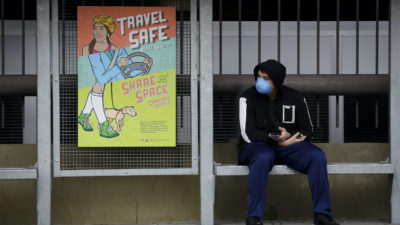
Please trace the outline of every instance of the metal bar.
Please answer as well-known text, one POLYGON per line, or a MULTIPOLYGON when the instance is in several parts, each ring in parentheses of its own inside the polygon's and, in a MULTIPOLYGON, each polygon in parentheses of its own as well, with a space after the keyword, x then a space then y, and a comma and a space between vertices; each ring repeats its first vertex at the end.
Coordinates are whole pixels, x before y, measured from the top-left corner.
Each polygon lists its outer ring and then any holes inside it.
POLYGON ((25 75, 25 0, 21 0, 22 5, 21 9, 22 7, 22 60, 21 64, 22 68, 22 75, 25 75))
POLYGON ((281 33, 280 35, 281 31, 281 0, 278 0, 278 22, 277 39, 277 58, 279 62, 280 60, 280 39, 281 33))
POLYGON ((336 128, 339 128, 340 112, 339 107, 340 109, 340 103, 339 105, 340 100, 339 95, 336 95, 336 128))
POLYGON ((397 150, 400 145, 400 131, 398 128, 398 124, 400 124, 400 116, 398 112, 400 111, 400 103, 398 100, 400 96, 400 64, 396 62, 400 62, 400 1, 391 1, 390 23, 391 29, 391 49, 390 61, 395 62, 390 64, 390 104, 390 152, 390 162, 395 166, 394 171, 395 169, 392 182, 391 205, 391 223, 396 224, 400 223, 400 160, 400 151, 397 150))
POLYGON ((375 102, 375 128, 379 128, 379 103, 376 99, 375 102))
POLYGON ((356 74, 359 74, 359 0, 356 0, 356 74))
POLYGON ((184 110, 184 96, 182 95, 180 95, 179 98, 180 113, 181 113, 179 124, 180 124, 180 128, 183 128, 184 126, 184 118, 183 114, 184 110))
MULTIPOLYGON (((334 75, 327 76, 323 75, 307 74, 303 74, 300 76, 293 74, 291 75, 287 75, 285 81, 285 85, 296 89, 305 94, 330 95, 374 95, 387 94, 389 89, 389 76, 380 74, 381 75, 367 75, 367 74, 360 76, 352 74, 334 75)), ((250 74, 245 75, 214 75, 214 93, 219 94, 236 94, 245 89, 254 86, 254 76, 250 74)))
POLYGON ((356 107, 355 110, 355 115, 356 119, 355 117, 356 128, 359 128, 359 103, 360 102, 356 101, 355 106, 356 107))
POLYGON ((37 130, 38 173, 37 188, 37 224, 44 225, 51 225, 51 141, 49 137, 51 137, 51 85, 51 75, 50 50, 49 46, 50 40, 50 2, 47 0, 37 0, 37 39, 37 67, 38 77, 37 100, 38 117, 37 130))
POLYGON ((262 12, 261 7, 262 9, 262 1, 260 0, 258 0, 258 63, 262 62, 261 61, 261 26, 262 12))
POLYGON ((223 12, 222 7, 222 0, 219 0, 219 74, 222 74, 222 65, 223 67, 222 60, 222 16, 223 12))
POLYGON ((320 75, 320 0, 317 0, 317 58, 317 69, 316 74, 320 75))
POLYGON ((1 43, 1 47, 2 51, 1 50, 2 60, 2 75, 5 75, 5 37, 4 20, 4 0, 1 0, 1 39, 2 39, 1 43))
POLYGON ((321 128, 320 127, 320 97, 318 94, 317 99, 317 129, 321 128))
POLYGON ((200 192, 201 196, 200 200, 201 204, 201 209, 200 214, 201 225, 214 225, 214 204, 215 182, 215 178, 213 172, 213 96, 212 49, 212 0, 201 0, 200 3, 200 38, 201 42, 200 49, 200 159, 200 192))
POLYGON ((378 74, 379 72, 379 0, 376 0, 376 63, 376 69, 375 73, 378 74))
POLYGON ((52 49, 51 56, 52 54, 51 60, 52 59, 51 63, 52 67, 51 69, 52 73, 52 84, 53 96, 52 94, 53 102, 53 155, 53 170, 54 176, 60 176, 60 101, 59 84, 60 86, 59 77, 59 39, 58 0, 52 0, 51 8, 52 7, 51 13, 52 17, 51 26, 51 43, 52 49))
POLYGON ((300 0, 297 0, 297 73, 299 76, 300 72, 300 3, 301 5, 300 0))
POLYGON ((35 75, 25 76, 21 77, 21 75, 3 75, 5 76, 0 76, 0 96, 36 96, 37 94, 37 76, 35 75))
POLYGON ((0 180, 13 180, 32 179, 36 179, 37 177, 37 169, 35 168, 0 168, 0 180))
POLYGON ((3 98, 1 101, 1 128, 5 128, 5 106, 3 98))
MULTIPOLYGON (((336 18, 336 75, 340 74, 339 73, 339 39, 340 31, 339 33, 340 27, 340 0, 337 0, 336 18)), ((338 120, 337 122, 337 128, 338 126, 338 120)), ((338 97, 337 98, 338 100, 338 97)), ((338 118, 338 115, 337 116, 338 118)))
POLYGON ((239 52, 239 56, 238 61, 239 59, 238 68, 238 74, 241 75, 242 71, 242 64, 241 66, 242 58, 242 0, 239 0, 239 20, 238 29, 239 31, 238 36, 239 40, 238 42, 239 52))
POLYGON ((180 0, 180 73, 183 74, 184 72, 184 36, 184 19, 183 21, 184 13, 184 1, 186 0, 180 0))
POLYGON ((22 121, 22 128, 25 128, 25 97, 22 99, 24 100, 22 104, 21 105, 21 109, 22 117, 21 115, 22 121))
POLYGON ((66 75, 66 57, 65 36, 65 29, 66 31, 65 24, 65 0, 62 0, 62 42, 61 40, 62 46, 62 74, 66 75))
POLYGON ((388 29, 388 61, 387 59, 388 63, 388 74, 391 74, 391 0, 389 0, 389 5, 388 22, 389 22, 388 29))
MULTIPOLYGON (((367 94, 387 94, 389 89, 389 76, 386 74, 364 74, 358 78, 353 74, 343 74, 347 76, 338 75, 332 75, 328 76, 313 74, 302 74, 302 76, 297 78, 295 74, 286 75, 285 84, 305 93, 323 94, 321 95, 329 94, 333 95, 340 94, 362 95, 367 94), (312 86, 308 85, 312 82, 312 86)), ((0 75, 0 96, 36 96, 36 81, 37 75, 32 75, 20 77, 13 75, 5 75, 4 77, 0 75)), ((254 78, 252 74, 236 75, 230 74, 222 75, 216 74, 214 77, 214 88, 216 93, 236 93, 244 88, 254 85, 254 78)), ((185 75, 189 80, 189 75, 183 74, 181 80, 185 75)))
POLYGON ((175 168, 173 169, 163 168, 161 169, 105 169, 83 170, 64 170, 60 171, 60 177, 89 177, 110 176, 141 176, 176 175, 193 175, 193 171, 192 168, 175 168))
POLYGON ((191 83, 191 121, 192 143, 192 166, 193 174, 198 174, 198 149, 199 145, 198 140, 199 140, 198 131, 198 86, 199 62, 199 35, 197 19, 197 0, 191 0, 191 8, 190 12, 191 26, 191 83))
POLYGON ((223 100, 222 99, 222 95, 218 95, 218 111, 219 111, 218 115, 219 119, 218 117, 219 121, 219 127, 217 128, 222 128, 222 120, 223 116, 222 105, 223 100))

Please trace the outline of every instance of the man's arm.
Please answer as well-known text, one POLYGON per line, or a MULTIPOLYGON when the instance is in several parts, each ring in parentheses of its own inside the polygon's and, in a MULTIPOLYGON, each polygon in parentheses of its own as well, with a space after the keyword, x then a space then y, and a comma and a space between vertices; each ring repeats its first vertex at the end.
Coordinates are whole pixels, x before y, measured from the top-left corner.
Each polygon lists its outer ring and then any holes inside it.
POLYGON ((254 106, 254 105, 248 103, 249 100, 242 96, 239 100, 239 112, 240 132, 242 137, 247 143, 256 142, 264 142, 268 140, 268 136, 267 132, 265 132, 257 128, 256 117, 254 106))
POLYGON ((307 136, 307 139, 310 140, 312 136, 313 132, 313 126, 310 115, 306 100, 303 96, 301 96, 297 105, 296 118, 296 128, 302 135, 307 136))

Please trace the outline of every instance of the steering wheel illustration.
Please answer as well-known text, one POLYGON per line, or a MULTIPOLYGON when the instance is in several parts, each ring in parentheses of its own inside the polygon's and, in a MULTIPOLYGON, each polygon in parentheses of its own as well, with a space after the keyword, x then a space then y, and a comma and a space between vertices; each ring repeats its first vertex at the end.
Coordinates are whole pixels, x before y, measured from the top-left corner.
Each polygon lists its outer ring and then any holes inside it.
POLYGON ((135 52, 130 54, 126 57, 133 63, 121 67, 122 71, 122 75, 123 75, 125 79, 133 77, 130 75, 133 71, 138 70, 142 72, 141 74, 143 75, 147 75, 150 72, 151 68, 148 64, 143 62, 145 60, 148 62, 152 62, 152 58, 148 55, 145 53, 139 52, 135 52), (144 58, 144 60, 140 62, 136 61, 135 63, 134 58, 138 58, 139 57, 144 58))

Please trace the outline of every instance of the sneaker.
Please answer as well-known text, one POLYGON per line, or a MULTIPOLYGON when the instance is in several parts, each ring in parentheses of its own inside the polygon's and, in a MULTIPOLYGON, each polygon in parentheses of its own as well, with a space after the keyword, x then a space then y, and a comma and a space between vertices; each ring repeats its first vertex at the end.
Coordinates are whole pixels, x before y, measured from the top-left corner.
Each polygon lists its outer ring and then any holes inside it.
POLYGON ((90 124, 89 120, 90 114, 85 114, 82 112, 81 112, 78 118, 78 123, 82 126, 83 130, 88 131, 93 131, 93 129, 91 125, 90 124))
POLYGON ((331 218, 332 217, 324 214, 315 213, 314 216, 314 225, 339 225, 338 223, 331 218))
POLYGON ((260 218, 258 217, 247 217, 246 220, 246 225, 263 225, 263 224, 260 218))
POLYGON ((110 122, 106 120, 106 121, 100 124, 100 136, 108 138, 112 138, 120 135, 119 134, 119 133, 113 129, 113 127, 108 123, 110 122))

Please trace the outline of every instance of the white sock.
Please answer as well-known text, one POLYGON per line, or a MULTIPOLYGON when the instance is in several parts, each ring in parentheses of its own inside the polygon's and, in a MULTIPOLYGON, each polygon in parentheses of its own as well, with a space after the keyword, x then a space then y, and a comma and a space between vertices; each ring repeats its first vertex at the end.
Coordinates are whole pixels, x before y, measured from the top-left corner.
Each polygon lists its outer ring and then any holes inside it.
POLYGON ((97 119, 99 123, 100 124, 106 121, 106 117, 104 111, 103 99, 103 95, 92 92, 91 97, 92 95, 92 103, 97 119))
POLYGON ((87 97, 87 99, 84 107, 82 111, 85 114, 90 114, 93 108, 92 99, 92 91, 90 91, 87 97))

